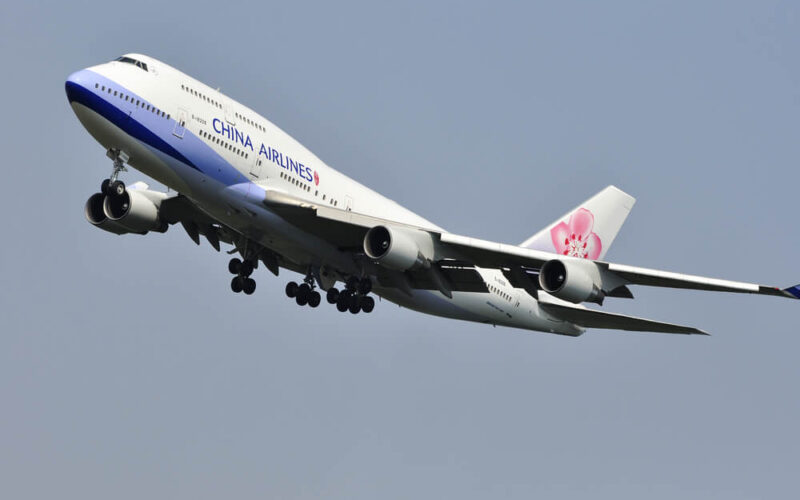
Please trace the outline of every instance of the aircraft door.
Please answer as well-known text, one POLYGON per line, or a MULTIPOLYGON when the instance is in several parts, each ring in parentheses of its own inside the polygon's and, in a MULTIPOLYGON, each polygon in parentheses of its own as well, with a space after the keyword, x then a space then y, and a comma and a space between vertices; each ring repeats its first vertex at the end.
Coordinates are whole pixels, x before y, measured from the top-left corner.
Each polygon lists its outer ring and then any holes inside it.
POLYGON ((258 183, 262 183, 262 181, 266 179, 267 175, 266 169, 263 166, 263 158, 260 157, 257 153, 250 165, 249 172, 252 181, 258 183))
POLYGON ((234 126, 236 122, 235 117, 235 112, 233 106, 231 102, 228 98, 224 98, 225 121, 234 126))
POLYGON ((176 120, 175 126, 173 131, 173 135, 177 137, 183 139, 185 132, 185 126, 188 115, 187 111, 179 107, 178 117, 177 115, 176 120))

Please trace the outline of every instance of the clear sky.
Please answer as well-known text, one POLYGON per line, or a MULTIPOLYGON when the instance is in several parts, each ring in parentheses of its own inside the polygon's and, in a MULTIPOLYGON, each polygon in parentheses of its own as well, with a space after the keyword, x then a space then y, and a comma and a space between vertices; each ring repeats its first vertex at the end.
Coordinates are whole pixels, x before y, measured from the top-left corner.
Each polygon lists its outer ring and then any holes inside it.
MULTIPOLYGON (((13 499, 270 498, 299 499, 762 498, 785 498, 798 489, 800 304, 771 298, 638 288, 635 301, 607 300, 605 309, 697 326, 714 334, 710 338, 592 331, 577 339, 443 320, 379 303, 372 315, 346 316, 329 307, 299 308, 282 294, 291 272, 275 278, 262 269, 253 297, 231 294, 225 255, 195 244, 177 227, 162 235, 118 237, 92 228, 83 218, 83 204, 110 170, 102 148, 83 130, 67 103, 62 84, 70 72, 134 51, 153 55, 244 102, 289 132, 329 164, 455 232, 516 244, 604 186, 614 183, 639 200, 607 258, 627 264, 786 286, 800 282, 797 220, 800 144, 800 8, 796 2, 420 2, 131 2, 3 2, 0 6, 0 54, 2 61, 3 241, 0 262, 0 497, 13 499)), ((128 183, 144 177, 130 171, 128 183)))

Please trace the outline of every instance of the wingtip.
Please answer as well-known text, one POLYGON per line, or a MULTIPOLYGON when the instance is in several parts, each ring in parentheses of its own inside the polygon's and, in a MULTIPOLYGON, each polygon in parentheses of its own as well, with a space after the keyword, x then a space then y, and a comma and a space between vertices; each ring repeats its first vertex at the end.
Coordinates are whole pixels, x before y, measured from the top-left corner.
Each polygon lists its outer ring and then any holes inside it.
POLYGON ((784 289, 783 291, 788 297, 796 299, 800 299, 800 284, 784 289))

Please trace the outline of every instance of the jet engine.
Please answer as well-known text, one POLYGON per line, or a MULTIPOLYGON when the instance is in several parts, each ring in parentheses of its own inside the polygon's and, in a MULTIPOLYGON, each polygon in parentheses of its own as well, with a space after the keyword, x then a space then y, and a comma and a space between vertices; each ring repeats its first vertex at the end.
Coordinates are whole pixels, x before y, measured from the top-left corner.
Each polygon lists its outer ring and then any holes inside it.
POLYGON ((387 268, 402 271, 419 267, 427 267, 433 256, 433 241, 431 235, 427 232, 413 229, 379 225, 370 229, 365 236, 363 246, 366 255, 387 268))
POLYGON ((96 193, 89 198, 85 205, 85 216, 90 223, 99 228, 117 234, 125 234, 130 233, 145 234, 150 231, 164 232, 169 228, 167 224, 160 220, 158 210, 161 201, 165 198, 167 194, 143 189, 136 189, 126 188, 125 192, 120 195, 96 193))
POLYGON ((605 294, 602 289, 602 280, 600 271, 594 262, 576 259, 554 259, 546 262, 541 268, 539 275, 539 284, 544 291, 560 299, 575 303, 590 302, 602 304, 605 294))

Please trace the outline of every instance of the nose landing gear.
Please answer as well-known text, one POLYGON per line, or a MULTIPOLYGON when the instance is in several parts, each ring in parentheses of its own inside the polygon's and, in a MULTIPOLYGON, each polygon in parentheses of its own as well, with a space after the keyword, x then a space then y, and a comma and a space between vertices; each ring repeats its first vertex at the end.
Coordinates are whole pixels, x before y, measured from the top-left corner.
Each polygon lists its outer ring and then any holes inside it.
POLYGON ((101 184, 101 193, 111 196, 122 196, 125 192, 125 184, 118 179, 120 173, 127 170, 124 165, 129 160, 129 156, 125 153, 121 151, 113 149, 109 149, 106 154, 113 162, 113 168, 110 178, 103 180, 101 184))

